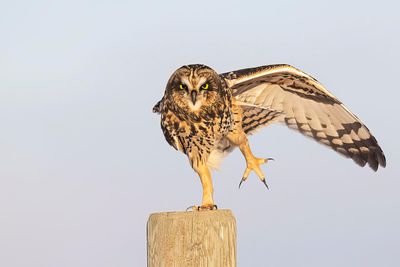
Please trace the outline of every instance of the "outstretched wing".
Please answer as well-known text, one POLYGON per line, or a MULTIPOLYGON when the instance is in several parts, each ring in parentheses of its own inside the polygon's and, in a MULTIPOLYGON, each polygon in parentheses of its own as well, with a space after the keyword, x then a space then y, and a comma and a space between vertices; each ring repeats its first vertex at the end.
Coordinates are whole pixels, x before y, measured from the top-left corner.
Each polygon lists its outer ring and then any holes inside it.
POLYGON ((295 68, 288 65, 272 65, 240 70, 219 75, 225 79, 233 94, 243 109, 243 128, 247 134, 272 122, 284 122, 289 127, 298 131, 307 136, 311 137, 317 141, 330 147, 341 154, 352 159, 361 166, 369 165, 375 172, 380 164, 384 168, 387 163, 384 154, 374 137, 365 125, 333 95, 314 78, 295 68))

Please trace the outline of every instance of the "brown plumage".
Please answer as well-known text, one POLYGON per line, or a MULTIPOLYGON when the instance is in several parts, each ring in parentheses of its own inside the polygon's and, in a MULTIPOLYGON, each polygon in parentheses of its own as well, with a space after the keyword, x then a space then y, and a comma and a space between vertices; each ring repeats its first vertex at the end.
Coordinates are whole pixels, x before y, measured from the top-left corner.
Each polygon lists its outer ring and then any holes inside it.
POLYGON ((262 127, 274 122, 283 122, 289 127, 326 145, 343 155, 352 159, 361 166, 369 165, 375 172, 379 165, 385 167, 386 161, 383 151, 366 126, 333 95, 322 86, 317 80, 295 68, 288 65, 272 65, 235 71, 218 75, 215 71, 204 65, 188 65, 180 68, 173 73, 167 84, 164 96, 154 107, 153 111, 161 114, 161 127, 168 143, 176 149, 186 153, 193 168, 200 176, 203 187, 203 200, 200 209, 209 209, 214 207, 210 169, 221 155, 238 146, 244 155, 247 165, 241 183, 246 180, 250 172, 254 170, 266 187, 265 177, 260 168, 260 164, 266 163, 268 159, 255 158, 249 147, 247 136, 262 127))

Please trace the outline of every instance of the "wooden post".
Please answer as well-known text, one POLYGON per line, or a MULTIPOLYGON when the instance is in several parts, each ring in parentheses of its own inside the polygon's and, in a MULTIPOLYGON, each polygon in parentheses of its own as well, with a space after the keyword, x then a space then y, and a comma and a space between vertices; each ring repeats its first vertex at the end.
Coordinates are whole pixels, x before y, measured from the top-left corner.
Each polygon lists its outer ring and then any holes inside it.
POLYGON ((231 210, 214 210, 212 211, 169 212, 155 213, 150 215, 147 225, 147 267, 167 267, 171 266, 178 267, 198 267, 211 266, 236 267, 236 222, 231 210))

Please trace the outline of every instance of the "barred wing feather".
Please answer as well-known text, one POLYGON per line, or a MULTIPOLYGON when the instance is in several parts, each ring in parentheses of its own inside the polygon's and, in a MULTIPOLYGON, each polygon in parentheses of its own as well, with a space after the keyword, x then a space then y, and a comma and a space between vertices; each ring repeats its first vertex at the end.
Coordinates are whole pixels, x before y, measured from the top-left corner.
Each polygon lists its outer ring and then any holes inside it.
POLYGON ((271 65, 261 67, 246 69, 226 73, 219 75, 226 81, 238 103, 243 107, 243 128, 247 135, 260 128, 274 122, 283 122, 290 128, 294 129, 305 135, 310 137, 321 143, 330 147, 339 153, 352 159, 361 166, 369 165, 375 172, 379 165, 385 168, 386 162, 384 154, 374 137, 363 123, 332 94, 326 89, 314 78, 295 68, 288 65, 271 65))

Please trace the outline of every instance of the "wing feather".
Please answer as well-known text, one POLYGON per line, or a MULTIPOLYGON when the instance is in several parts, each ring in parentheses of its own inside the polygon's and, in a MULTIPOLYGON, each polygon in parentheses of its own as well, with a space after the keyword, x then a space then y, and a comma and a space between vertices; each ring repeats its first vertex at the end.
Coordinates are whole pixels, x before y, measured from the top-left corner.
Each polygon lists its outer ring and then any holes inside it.
POLYGON ((331 93, 314 78, 295 68, 288 65, 270 65, 261 67, 240 70, 220 75, 232 90, 232 94, 243 108, 243 129, 249 134, 262 127, 274 122, 283 122, 290 128, 294 129, 305 135, 314 139, 320 143, 328 146, 339 153, 354 160, 359 165, 364 167, 367 163, 375 172, 379 166, 386 167, 386 160, 384 154, 374 137, 363 123, 331 93))

